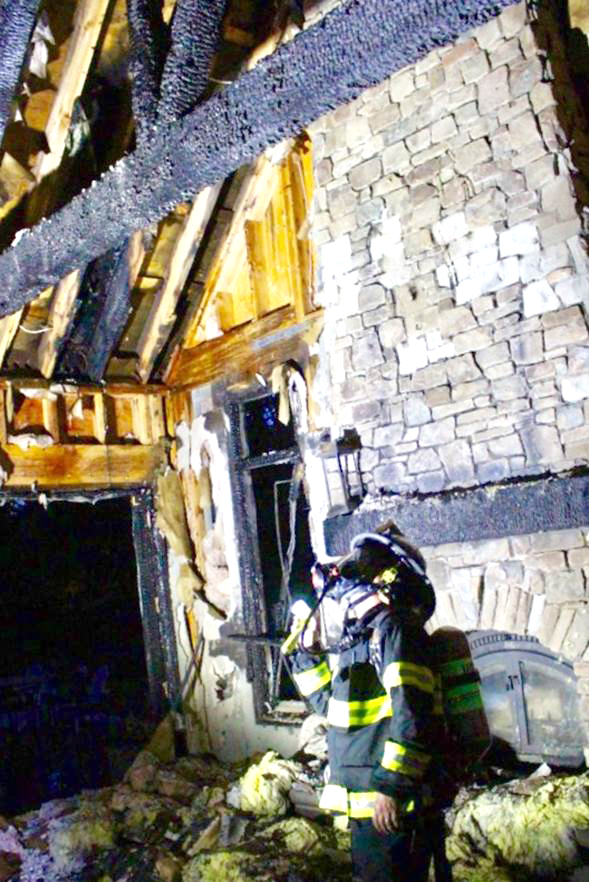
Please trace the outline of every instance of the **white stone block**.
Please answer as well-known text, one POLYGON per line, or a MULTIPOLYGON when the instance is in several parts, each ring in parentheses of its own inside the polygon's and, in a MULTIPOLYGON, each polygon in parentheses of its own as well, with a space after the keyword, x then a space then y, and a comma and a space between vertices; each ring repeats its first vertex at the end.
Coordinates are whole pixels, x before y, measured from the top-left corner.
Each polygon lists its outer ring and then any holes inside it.
POLYGON ((390 96, 392 101, 396 102, 400 102, 414 91, 415 86, 413 69, 411 68, 399 73, 392 78, 390 82, 390 96))
POLYGON ((470 242, 473 252, 492 246, 496 245, 498 236, 496 231, 492 225, 485 225, 474 230, 470 238, 470 242))
POLYGON ((534 282, 524 288, 523 293, 524 317, 529 317, 541 314, 558 309, 561 305, 559 299, 551 286, 544 280, 534 282))
POLYGON ((385 255, 390 247, 399 243, 402 241, 402 230, 400 220, 397 214, 383 218, 379 231, 372 238, 370 248, 373 259, 376 260, 385 255))
POLYGON ((445 343, 439 347, 428 350, 429 363, 432 363, 451 358, 456 357, 456 348, 453 342, 450 341, 445 343))
POLYGON ((520 278, 519 262, 517 257, 510 257, 499 261, 484 268, 479 277, 480 281, 481 294, 493 292, 509 286, 518 282, 520 278))
POLYGON ((532 253, 539 249, 539 234, 536 224, 527 220, 501 233, 499 237, 500 249, 500 253, 502 257, 515 256, 519 256, 532 253))
POLYGON ((561 393, 564 401, 569 403, 576 402, 589 398, 589 372, 573 376, 566 376, 562 378, 560 382, 561 388, 561 393))
POLYGON ((584 303, 589 306, 589 278, 586 276, 572 276, 556 284, 555 291, 564 306, 568 306, 576 304, 584 303))
POLYGON ((498 251, 497 247, 489 247, 487 248, 483 248, 472 253, 470 257, 470 270, 472 275, 477 275, 481 270, 498 261, 498 251))
POLYGON ((427 343, 425 337, 411 339, 406 343, 402 343, 397 346, 397 352, 399 360, 399 372, 403 375, 408 375, 423 367, 427 366, 428 362, 427 343))
POLYGON ((437 267, 435 271, 437 280, 439 286, 443 288, 450 288, 452 284, 450 269, 447 264, 442 264, 441 266, 437 267))
POLYGON ((449 216, 434 224, 432 230, 435 241, 439 244, 448 244, 453 241, 467 235, 469 231, 466 222, 464 212, 458 212, 449 216))
POLYGON ((458 284, 456 288, 456 304, 461 305, 471 301, 482 295, 482 279, 480 276, 475 278, 470 278, 458 284))

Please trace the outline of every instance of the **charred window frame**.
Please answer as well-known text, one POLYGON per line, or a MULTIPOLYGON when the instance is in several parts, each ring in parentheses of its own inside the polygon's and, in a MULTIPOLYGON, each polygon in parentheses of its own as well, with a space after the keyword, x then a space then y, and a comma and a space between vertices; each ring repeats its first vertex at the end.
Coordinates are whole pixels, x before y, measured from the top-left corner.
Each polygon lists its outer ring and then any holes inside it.
MULTIPOLYGON (((143 629, 143 635, 151 711, 159 718, 179 694, 180 684, 169 578, 166 542, 156 527, 154 493, 149 487, 112 491, 97 490, 88 492, 48 491, 45 495, 48 502, 70 502, 74 504, 91 504, 108 499, 128 499, 131 507, 132 533, 136 559, 138 596, 143 629)), ((2 492, 0 496, 0 504, 10 501, 38 502, 38 494, 31 492, 2 492)))
POLYGON ((279 623, 271 608, 267 582, 264 577, 267 561, 262 559, 255 486, 261 470, 284 466, 290 468, 292 476, 289 480, 277 479, 276 483, 285 485, 282 491, 295 499, 296 523, 296 542, 299 543, 298 526, 305 521, 299 506, 306 505, 302 483, 302 457, 297 441, 297 427, 292 414, 290 428, 286 430, 279 429, 280 439, 276 449, 261 449, 273 444, 251 444, 248 438, 248 408, 263 408, 265 402, 278 408, 278 398, 265 388, 256 391, 245 390, 238 396, 228 396, 223 404, 230 421, 229 446, 229 465, 235 515, 239 565, 242 588, 243 625, 245 633, 256 639, 246 642, 248 680, 254 684, 253 692, 256 721, 260 723, 290 723, 299 718, 306 708, 292 686, 292 697, 280 696, 280 682, 291 682, 279 650, 279 623), (287 444, 289 432, 292 440, 287 444))

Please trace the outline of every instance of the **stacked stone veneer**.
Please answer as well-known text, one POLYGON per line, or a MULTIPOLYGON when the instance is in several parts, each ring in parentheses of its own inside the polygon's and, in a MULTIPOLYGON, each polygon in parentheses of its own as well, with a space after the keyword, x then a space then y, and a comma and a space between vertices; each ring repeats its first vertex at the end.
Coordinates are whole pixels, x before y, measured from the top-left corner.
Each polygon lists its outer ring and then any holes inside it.
MULTIPOLYGON (((311 127, 316 161, 316 197, 313 233, 318 252, 318 297, 326 311, 315 393, 324 426, 335 436, 354 426, 362 440, 361 466, 368 507, 382 505, 387 494, 436 493, 586 466, 589 456, 589 266, 583 236, 583 208, 575 197, 576 171, 566 123, 575 116, 573 94, 550 77, 556 68, 562 76, 564 57, 546 59, 538 45, 537 29, 521 3, 450 47, 434 52, 311 127)), ((576 662, 585 718, 589 721, 588 528, 434 547, 426 550, 439 599, 435 623, 536 634, 542 642, 576 662)))
POLYGON ((581 712, 589 730, 589 608, 587 604, 587 581, 589 574, 589 530, 572 529, 472 543, 449 544, 423 549, 428 561, 428 570, 436 589, 437 609, 431 621, 432 630, 440 625, 455 625, 465 629, 494 629, 536 636, 543 644, 574 662, 579 681, 581 712))
POLYGON ((589 445, 589 339, 585 309, 589 303, 588 261, 582 238, 582 213, 574 198, 572 161, 549 72, 522 3, 450 47, 439 50, 316 123, 311 130, 315 150, 317 191, 313 235, 318 247, 319 297, 326 310, 322 365, 323 422, 336 430, 355 425, 362 437, 362 474, 369 493, 432 492, 569 468, 586 462, 589 445))

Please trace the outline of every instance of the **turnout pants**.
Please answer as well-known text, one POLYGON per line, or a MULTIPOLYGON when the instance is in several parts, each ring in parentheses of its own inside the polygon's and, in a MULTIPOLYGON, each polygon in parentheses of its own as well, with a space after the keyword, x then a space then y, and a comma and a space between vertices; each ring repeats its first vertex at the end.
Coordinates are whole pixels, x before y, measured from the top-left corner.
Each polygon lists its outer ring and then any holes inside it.
POLYGON ((441 817, 431 818, 410 831, 386 834, 377 833, 370 820, 351 820, 352 856, 355 878, 361 882, 427 882, 430 863, 433 858, 436 871, 436 879, 442 882, 451 882, 452 878, 450 867, 445 859, 443 825, 441 817))

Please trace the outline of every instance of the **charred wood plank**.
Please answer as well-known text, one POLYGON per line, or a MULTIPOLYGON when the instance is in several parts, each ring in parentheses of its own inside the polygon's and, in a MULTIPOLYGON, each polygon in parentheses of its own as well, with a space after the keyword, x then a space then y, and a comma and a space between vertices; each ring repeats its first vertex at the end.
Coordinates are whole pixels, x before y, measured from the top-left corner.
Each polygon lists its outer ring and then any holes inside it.
POLYGON ((25 233, 0 258, 0 315, 12 312, 65 274, 115 246, 136 230, 148 227, 178 204, 261 154, 266 147, 299 132, 311 121, 358 96, 361 92, 442 45, 455 41, 460 34, 487 21, 515 0, 347 0, 315 26, 302 33, 182 119, 156 131, 151 141, 111 168, 96 184, 76 197, 63 209, 25 233))
POLYGON ((121 247, 111 250, 91 263, 86 270, 77 302, 78 306, 69 334, 56 365, 55 375, 59 378, 73 378, 98 383, 102 378, 110 355, 120 336, 128 318, 130 303, 129 239, 121 247))
POLYGON ((176 120, 191 110, 201 101, 209 83, 209 69, 220 39, 220 30, 226 7, 226 0, 178 0, 172 23, 171 36, 171 47, 166 60, 161 85, 161 97, 158 118, 159 122, 165 124, 176 120))
POLYGON ((6 126, 11 114, 11 103, 16 91, 32 31, 35 23, 40 0, 5 0, 0 6, 0 141, 2 140, 6 126))
POLYGON ((128 19, 131 33, 131 59, 129 70, 132 83, 132 102, 138 142, 149 136, 157 121, 158 107, 160 99, 160 84, 169 42, 169 30, 162 17, 160 0, 127 0, 128 19))

